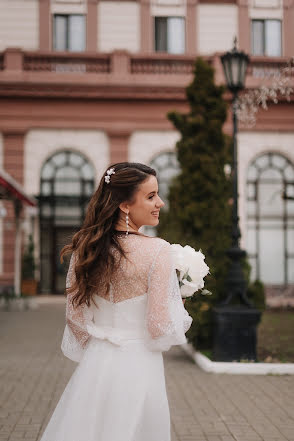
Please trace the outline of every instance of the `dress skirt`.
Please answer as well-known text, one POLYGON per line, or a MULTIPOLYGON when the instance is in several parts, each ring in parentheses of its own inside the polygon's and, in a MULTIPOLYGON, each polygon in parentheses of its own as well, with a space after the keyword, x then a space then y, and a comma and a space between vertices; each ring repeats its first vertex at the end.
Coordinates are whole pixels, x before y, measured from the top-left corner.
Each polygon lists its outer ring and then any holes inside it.
POLYGON ((40 441, 170 441, 170 413, 167 395, 162 351, 153 352, 147 349, 142 340, 128 340, 123 345, 119 346, 109 341, 91 337, 82 359, 70 379, 56 407, 40 441))

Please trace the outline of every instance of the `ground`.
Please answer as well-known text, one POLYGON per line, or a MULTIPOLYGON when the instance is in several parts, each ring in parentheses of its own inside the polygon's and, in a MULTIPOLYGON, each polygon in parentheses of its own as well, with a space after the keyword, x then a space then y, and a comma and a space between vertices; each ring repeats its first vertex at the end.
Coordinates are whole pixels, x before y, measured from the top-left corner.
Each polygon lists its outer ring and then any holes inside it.
POLYGON ((276 309, 278 310, 266 310, 262 315, 261 322, 258 327, 258 346, 257 348, 259 361, 276 362, 287 362, 294 363, 294 309, 290 310, 276 309))
MULTIPOLYGON (((172 421, 172 441, 294 441, 294 376, 272 376, 213 374, 203 372, 185 353, 179 345, 164 354, 167 389, 172 421)), ((60 350, 60 344, 64 327, 64 304, 60 301, 41 305, 37 311, 9 312, 0 311, 0 341, 1 349, 0 372, 0 441, 39 441, 42 432, 76 365, 64 357, 60 350)))

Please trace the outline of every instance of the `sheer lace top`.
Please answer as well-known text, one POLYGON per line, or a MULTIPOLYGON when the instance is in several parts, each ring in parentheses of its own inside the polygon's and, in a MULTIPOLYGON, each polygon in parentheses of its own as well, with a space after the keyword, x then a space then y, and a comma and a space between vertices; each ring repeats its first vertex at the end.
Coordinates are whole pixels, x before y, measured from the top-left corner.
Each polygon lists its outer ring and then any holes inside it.
POLYGON ((148 288, 148 273, 151 268, 155 250, 154 243, 155 243, 154 238, 130 233, 127 237, 124 233, 118 236, 121 244, 129 260, 120 257, 119 252, 113 247, 111 251, 116 261, 119 261, 119 265, 111 280, 111 289, 109 293, 106 293, 106 289, 102 282, 98 289, 97 295, 115 303, 139 296, 147 292, 148 288))
MULTIPOLYGON (((159 238, 133 234, 126 235, 120 235, 121 244, 127 254, 129 260, 121 258, 117 250, 113 249, 114 259, 120 259, 119 267, 112 275, 110 291, 106 293, 106 288, 101 279, 101 286, 98 285, 95 300, 97 307, 92 303, 90 307, 83 305, 74 309, 71 303, 72 294, 67 296, 66 319, 66 324, 61 347, 64 354, 73 360, 80 361, 90 336, 109 339, 113 344, 121 344, 124 338, 136 338, 141 337, 147 347, 153 351, 164 351, 169 349, 171 345, 186 343, 185 332, 191 327, 192 319, 183 306, 169 242, 159 238)), ((67 277, 67 286, 71 285, 74 279, 74 257, 72 256, 67 277)))

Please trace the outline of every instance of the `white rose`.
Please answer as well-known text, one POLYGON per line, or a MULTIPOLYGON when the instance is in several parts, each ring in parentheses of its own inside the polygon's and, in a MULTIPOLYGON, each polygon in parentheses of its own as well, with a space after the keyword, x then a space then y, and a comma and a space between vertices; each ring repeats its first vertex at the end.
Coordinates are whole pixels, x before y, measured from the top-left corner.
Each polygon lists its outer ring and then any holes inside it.
POLYGON ((180 279, 182 279, 182 278, 189 268, 189 264, 185 261, 184 248, 179 244, 172 244, 171 247, 174 265, 176 269, 180 272, 180 279))
POLYGON ((209 273, 209 268, 204 261, 205 257, 201 251, 202 250, 197 251, 193 248, 188 245, 184 247, 178 244, 172 244, 171 246, 174 264, 176 269, 179 271, 179 280, 181 284, 181 293, 182 297, 186 297, 191 296, 199 289, 204 287, 204 282, 203 278, 209 273), (187 280, 187 274, 191 280, 187 280))

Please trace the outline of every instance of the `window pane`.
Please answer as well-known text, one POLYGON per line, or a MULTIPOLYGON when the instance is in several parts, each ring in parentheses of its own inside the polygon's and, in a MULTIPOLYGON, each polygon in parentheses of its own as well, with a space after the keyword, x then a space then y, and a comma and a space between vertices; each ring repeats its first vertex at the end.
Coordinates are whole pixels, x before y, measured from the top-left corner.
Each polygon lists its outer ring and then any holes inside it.
POLYGON ((255 228, 249 228, 247 232, 246 249, 247 252, 251 255, 256 254, 257 250, 256 237, 256 233, 255 228))
POLYGON ((260 216, 267 217, 274 217, 278 219, 282 219, 283 207, 283 201, 282 197, 283 191, 283 185, 282 181, 278 182, 263 182, 261 181, 258 187, 258 194, 259 212, 260 216))
POLYGON ((252 22, 251 43, 252 54, 255 55, 263 55, 264 53, 264 22, 260 20, 253 20, 252 22))
POLYGON ((86 46, 85 20, 85 16, 83 15, 70 15, 69 18, 69 50, 72 51, 84 51, 86 46))
POLYGON ((260 229, 259 239, 260 261, 260 279, 265 282, 271 284, 284 284, 284 269, 285 265, 284 252, 284 234, 282 227, 276 226, 276 228, 268 225, 264 222, 263 226, 260 229))
POLYGON ((250 281, 252 281, 256 280, 257 276, 256 265, 256 258, 254 257, 248 256, 248 260, 251 267, 250 276, 250 281))
POLYGON ((59 15, 55 15, 54 18, 54 50, 59 51, 63 51, 67 50, 67 16, 59 15))
POLYGON ((55 167, 49 162, 47 162, 44 166, 41 173, 43 179, 50 179, 54 177, 55 171, 55 167))
POLYGON ((94 177, 93 170, 92 166, 89 163, 85 163, 81 169, 81 173, 84 179, 93 179, 94 177))
POLYGON ((293 284, 294 282, 294 258, 289 258, 288 263, 288 283, 293 284))
POLYGON ((167 47, 168 53, 181 54, 185 52, 185 23, 184 18, 180 17, 169 17, 167 23, 167 47))
POLYGON ((155 51, 158 52, 166 52, 167 50, 167 18, 165 17, 155 17, 155 51))
POLYGON ((47 196, 51 194, 52 192, 51 190, 52 188, 50 183, 45 181, 45 182, 42 183, 41 191, 42 195, 43 196, 47 196))
POLYGON ((266 55, 271 56, 281 56, 281 21, 277 20, 266 20, 265 25, 265 29, 266 55))

